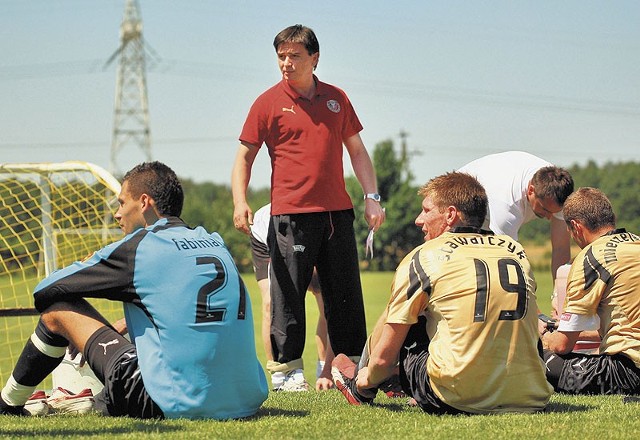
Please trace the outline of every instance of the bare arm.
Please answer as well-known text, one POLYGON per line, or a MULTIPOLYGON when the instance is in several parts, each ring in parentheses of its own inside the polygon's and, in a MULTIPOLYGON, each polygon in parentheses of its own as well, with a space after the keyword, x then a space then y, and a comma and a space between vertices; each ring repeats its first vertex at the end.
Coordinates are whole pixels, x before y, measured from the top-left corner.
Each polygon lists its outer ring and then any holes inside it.
POLYGON ((253 222, 253 213, 247 202, 246 197, 248 187, 251 175, 251 170, 259 149, 258 147, 247 143, 241 143, 238 148, 231 176, 231 187, 234 205, 233 221, 236 229, 246 234, 250 234, 250 226, 253 222))
POLYGON ((554 280, 559 267, 570 262, 571 258, 570 241, 570 237, 565 221, 552 216, 550 222, 550 227, 552 250, 551 266, 552 276, 554 280))
POLYGON ((128 330, 125 318, 121 318, 113 323, 112 325, 113 327, 119 334, 124 335, 128 333, 128 330))
POLYGON ((570 332, 560 331, 555 331, 553 332, 547 332, 541 335, 543 347, 548 349, 558 354, 565 354, 571 352, 579 338, 581 332, 577 331, 570 332))
POLYGON ((356 384, 359 392, 375 387, 394 374, 398 361, 400 350, 410 329, 410 325, 385 323, 382 329, 381 335, 379 340, 372 349, 367 367, 361 369, 358 373, 356 384))
MULTIPOLYGON (((378 192, 375 171, 369 155, 359 134, 356 134, 346 139, 344 143, 350 156, 351 163, 356 176, 365 194, 378 192)), ((385 222, 385 214, 379 202, 368 199, 365 202, 365 217, 370 229, 377 230, 385 222)))

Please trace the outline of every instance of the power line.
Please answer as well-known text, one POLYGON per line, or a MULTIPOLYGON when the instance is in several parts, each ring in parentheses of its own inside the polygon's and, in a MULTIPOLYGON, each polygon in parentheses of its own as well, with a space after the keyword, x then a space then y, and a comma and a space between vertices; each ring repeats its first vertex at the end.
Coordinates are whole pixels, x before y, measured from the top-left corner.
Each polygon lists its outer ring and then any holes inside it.
MULTIPOLYGON (((0 143, 0 149, 25 148, 67 148, 90 147, 103 147, 109 144, 109 141, 74 141, 72 142, 45 142, 11 143, 0 143)), ((197 144, 228 143, 237 142, 237 137, 229 136, 222 136, 218 137, 205 137, 183 138, 154 139, 154 145, 197 144)))
MULTIPOLYGON (((462 102, 481 105, 528 108, 587 113, 594 113, 637 117, 640 113, 640 103, 599 99, 579 99, 554 95, 494 91, 461 87, 454 87, 406 82, 353 79, 345 78, 352 89, 359 89, 370 95, 388 95, 396 97, 404 97, 410 99, 428 99, 443 102, 462 102)), ((39 78, 72 76, 103 73, 104 60, 84 60, 0 67, 0 80, 32 79, 39 78)), ((148 70, 157 74, 209 79, 215 82, 220 77, 230 78, 226 72, 229 68, 219 64, 169 59, 157 61, 153 69, 148 70)), ((260 77, 258 73, 246 72, 239 78, 235 72, 233 78, 237 81, 244 82, 248 79, 260 77)))

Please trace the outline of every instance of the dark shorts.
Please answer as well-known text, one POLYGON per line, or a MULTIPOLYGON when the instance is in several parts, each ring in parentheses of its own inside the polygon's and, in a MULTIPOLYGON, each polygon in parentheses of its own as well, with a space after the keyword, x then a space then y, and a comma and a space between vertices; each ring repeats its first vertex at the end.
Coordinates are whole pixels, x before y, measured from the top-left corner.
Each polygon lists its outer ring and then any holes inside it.
POLYGON ((557 392, 572 394, 629 394, 636 395, 640 394, 640 371, 631 359, 622 354, 609 355, 605 354, 593 355, 573 352, 565 355, 557 355, 545 349, 543 356, 546 367, 546 373, 547 379, 557 392))
POLYGON ((252 234, 250 238, 253 264, 256 280, 259 281, 268 278, 269 270, 269 266, 270 258, 268 246, 266 244, 258 241, 252 234))
POLYGON ((423 411, 433 414, 466 414, 466 413, 450 406, 440 400, 431 387, 429 378, 426 369, 426 365, 429 354, 429 339, 426 330, 426 318, 421 316, 416 324, 412 325, 401 349, 400 354, 399 375, 401 384, 403 391, 414 398, 423 411))
POLYGON ((155 404, 146 391, 138 365, 138 359, 135 346, 112 328, 105 326, 96 331, 88 340, 83 354, 96 376, 104 385, 103 390, 95 397, 96 409, 106 415, 115 416, 126 416, 138 418, 165 418, 162 410, 155 404))

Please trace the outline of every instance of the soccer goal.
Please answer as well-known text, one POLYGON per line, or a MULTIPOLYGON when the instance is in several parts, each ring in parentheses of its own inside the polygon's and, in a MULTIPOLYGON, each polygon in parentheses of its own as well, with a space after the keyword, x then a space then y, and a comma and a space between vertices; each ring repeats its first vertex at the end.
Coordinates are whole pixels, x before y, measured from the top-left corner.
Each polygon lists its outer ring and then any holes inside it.
MULTIPOLYGON (((0 164, 0 285, 0 382, 5 383, 27 339, 32 334, 39 315, 33 307, 32 291, 37 283, 52 272, 75 261, 83 259, 105 245, 122 237, 122 233, 113 215, 117 208, 117 196, 120 190, 120 183, 101 167, 85 162, 64 162, 60 163, 30 163, 0 164)), ((91 300, 93 305, 112 322, 122 317, 122 305, 105 300, 91 300)))

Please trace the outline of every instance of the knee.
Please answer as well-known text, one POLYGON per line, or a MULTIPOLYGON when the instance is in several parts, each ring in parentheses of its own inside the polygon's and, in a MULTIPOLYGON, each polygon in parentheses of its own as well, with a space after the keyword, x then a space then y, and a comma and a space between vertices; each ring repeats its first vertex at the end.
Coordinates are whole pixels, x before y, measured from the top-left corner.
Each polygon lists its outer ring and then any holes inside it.
POLYGON ((61 325, 62 319, 61 315, 63 312, 54 304, 43 312, 40 317, 40 320, 45 327, 50 331, 56 334, 61 334, 61 325))
POLYGON ((67 302, 58 302, 53 304, 41 313, 41 322, 51 331, 58 334, 62 334, 68 322, 69 316, 71 314, 78 314, 88 316, 90 316, 91 310, 89 304, 84 300, 77 300, 79 301, 67 302))

